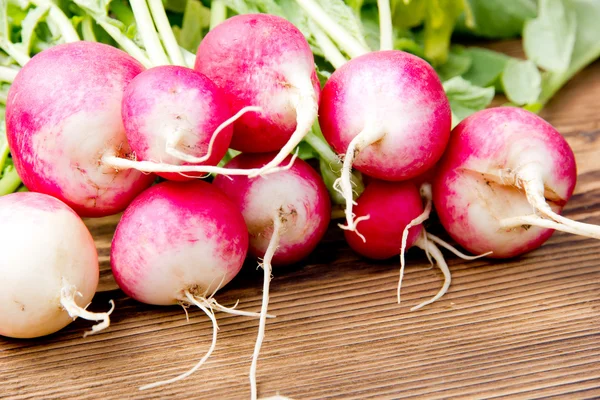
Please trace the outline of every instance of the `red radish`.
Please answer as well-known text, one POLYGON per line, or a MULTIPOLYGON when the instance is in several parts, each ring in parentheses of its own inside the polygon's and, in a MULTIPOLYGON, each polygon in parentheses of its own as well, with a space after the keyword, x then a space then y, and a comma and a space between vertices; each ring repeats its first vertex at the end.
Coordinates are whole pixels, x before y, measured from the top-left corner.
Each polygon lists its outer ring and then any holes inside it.
MULTIPOLYGON (((232 199, 242 212, 250 235, 249 252, 256 257, 263 258, 262 265, 264 272, 263 299, 258 336, 255 347, 250 374, 251 392, 253 400, 257 398, 256 377, 256 370, 260 349, 264 338, 272 265, 285 265, 298 262, 312 252, 326 232, 330 220, 331 206, 327 189, 317 172, 304 161, 296 160, 290 169, 271 174, 267 177, 250 178, 242 176, 233 177, 217 176, 213 183, 232 199)), ((261 168, 273 159, 273 154, 252 154, 244 153, 234 157, 225 168, 244 169, 252 169, 261 168)))
POLYGON ((115 306, 111 299, 112 309, 105 313, 93 313, 85 309, 95 294, 99 278, 98 256, 93 238, 84 223, 72 209, 58 199, 45 194, 30 192, 18 192, 0 197, 0 244, 2 255, 0 270, 2 277, 2 289, 0 293, 0 335, 15 338, 32 338, 51 334, 65 327, 77 317, 101 322, 93 327, 91 332, 97 332, 109 326, 109 316, 115 306))
POLYGON ((441 222, 453 239, 471 252, 493 251, 492 257, 505 258, 516 256, 535 249, 540 246, 557 230, 600 239, 600 227, 573 221, 558 215, 573 193, 576 182, 576 165, 573 152, 559 132, 539 116, 523 109, 511 107, 498 107, 480 111, 463 120, 453 131, 447 150, 438 167, 433 187, 434 203, 441 222))
POLYGON ((29 190, 49 194, 62 200, 82 216, 97 217, 114 214, 123 210, 136 195, 151 184, 153 176, 134 171, 118 171, 103 164, 101 160, 106 154, 126 154, 130 152, 121 118, 121 101, 125 86, 143 70, 143 66, 126 53, 111 46, 93 42, 76 42, 54 46, 36 55, 20 70, 10 88, 6 105, 6 125, 8 141, 17 172, 29 190))
POLYGON ((138 196, 125 211, 116 229, 111 248, 111 263, 116 282, 127 295, 143 303, 159 305, 194 304, 203 310, 213 321, 213 339, 209 351, 193 368, 178 377, 144 386, 140 389, 145 389, 177 381, 188 376, 198 369, 213 352, 216 342, 217 327, 213 309, 244 315, 254 315, 220 306, 213 298, 214 293, 233 279, 241 269, 248 250, 248 234, 244 220, 236 205, 214 186, 203 181, 183 182, 168 181, 155 185, 138 196))
POLYGON ((352 59, 334 72, 323 89, 319 112, 319 121, 324 136, 337 153, 345 154, 342 175, 338 183, 339 190, 346 200, 346 225, 344 229, 355 230, 358 222, 352 212, 352 187, 350 181, 350 172, 353 164, 357 170, 375 178, 391 181, 407 180, 420 175, 432 167, 442 155, 449 137, 451 126, 451 113, 449 103, 441 83, 433 68, 424 60, 405 52, 392 50, 372 52, 352 59))
POLYGON ((435 244, 440 245, 462 258, 468 260, 472 260, 482 256, 470 256, 463 254, 441 239, 436 236, 426 232, 422 224, 430 215, 432 206, 431 199, 431 186, 427 184, 422 184, 420 192, 412 181, 399 182, 389 182, 377 180, 372 180, 357 200, 355 211, 359 218, 369 216, 361 225, 361 234, 366 238, 366 243, 357 232, 346 230, 344 234, 347 242, 354 251, 368 258, 379 260, 387 259, 400 254, 401 265, 397 296, 400 304, 400 293, 405 265, 404 254, 407 248, 418 247, 425 251, 431 262, 431 255, 436 261, 445 278, 443 287, 433 298, 412 308, 413 311, 432 303, 442 297, 447 291, 451 282, 451 275, 443 255, 435 244), (423 200, 427 202, 423 208, 423 200))
POLYGON ((445 294, 450 286, 451 278, 450 272, 443 256, 439 250, 428 238, 421 221, 417 220, 421 215, 428 216, 430 209, 424 210, 422 200, 417 188, 411 181, 399 182, 371 181, 357 200, 355 210, 357 217, 370 216, 361 223, 361 234, 348 230, 344 232, 346 240, 351 248, 358 253, 372 259, 386 259, 401 254, 401 264, 400 279, 398 287, 398 302, 400 302, 400 289, 404 267, 404 249, 416 246, 433 256, 445 277, 444 285, 435 297, 412 308, 414 310, 434 302, 445 294), (359 235, 364 235, 366 241, 359 235))
MULTIPOLYGON (((231 119, 231 111, 224 94, 213 82, 204 75, 191 69, 177 66, 162 66, 149 69, 136 76, 127 87, 123 96, 122 115, 128 141, 137 159, 155 162, 164 165, 166 171, 172 165, 216 165, 223 158, 231 142, 232 130, 231 123, 241 114, 248 111, 258 111, 257 107, 247 107, 231 119)), ((178 172, 160 172, 160 164, 156 169, 157 174, 170 180, 189 180, 184 174, 186 168, 180 168, 178 172)), ((192 168, 188 175, 192 177, 202 176, 201 168, 192 168)))
POLYGON ((266 14, 245 14, 229 18, 211 30, 201 42, 197 54, 195 69, 207 76, 223 89, 234 113, 248 106, 260 106, 264 112, 247 114, 235 122, 231 147, 242 152, 270 152, 279 150, 278 154, 258 172, 250 174, 255 176, 279 165, 301 141, 316 120, 320 87, 311 48, 302 33, 290 22, 280 17, 266 14))

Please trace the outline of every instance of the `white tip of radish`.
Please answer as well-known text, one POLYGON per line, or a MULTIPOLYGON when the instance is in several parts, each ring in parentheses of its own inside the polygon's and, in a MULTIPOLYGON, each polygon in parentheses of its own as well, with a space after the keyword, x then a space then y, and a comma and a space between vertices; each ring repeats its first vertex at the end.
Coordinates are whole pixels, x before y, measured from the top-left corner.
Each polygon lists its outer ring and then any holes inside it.
POLYGON ((61 304, 62 306, 74 320, 78 317, 92 321, 101 321, 101 322, 93 326, 91 330, 84 333, 83 337, 86 337, 90 334, 96 333, 109 327, 110 325, 110 314, 114 311, 115 305, 113 300, 108 301, 111 306, 110 311, 102 313, 92 312, 86 310, 87 306, 82 308, 75 302, 75 296, 82 297, 81 293, 77 291, 76 287, 63 280, 63 286, 61 290, 61 304))

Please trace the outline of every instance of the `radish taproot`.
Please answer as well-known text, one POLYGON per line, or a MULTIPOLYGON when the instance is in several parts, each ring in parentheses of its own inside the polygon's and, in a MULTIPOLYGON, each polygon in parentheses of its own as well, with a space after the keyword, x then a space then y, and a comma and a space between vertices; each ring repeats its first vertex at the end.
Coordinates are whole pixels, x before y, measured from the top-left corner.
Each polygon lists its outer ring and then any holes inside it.
POLYGON ((338 154, 345 154, 342 173, 337 186, 346 201, 346 225, 340 227, 352 231, 356 230, 356 224, 365 218, 356 219, 352 211, 353 204, 350 171, 353 166, 366 175, 382 180, 397 181, 412 179, 433 167, 444 151, 451 131, 451 115, 450 106, 440 81, 433 68, 422 59, 405 52, 392 50, 372 52, 352 59, 334 72, 325 85, 321 94, 319 121, 325 138, 338 154))
POLYGON ((216 187, 203 181, 181 182, 167 181, 151 187, 138 196, 125 211, 116 229, 111 246, 111 263, 113 274, 118 285, 130 297, 144 303, 156 305, 196 305, 208 315, 213 324, 213 338, 210 348, 204 357, 191 369, 183 374, 171 379, 143 386, 141 390, 177 381, 190 375, 202 365, 215 348, 217 336, 217 324, 212 310, 218 310, 240 315, 256 316, 256 314, 236 310, 219 305, 213 297, 214 293, 232 280, 241 269, 248 250, 248 231, 238 207, 216 187))
MULTIPOLYGON (((250 236, 249 253, 256 257, 261 258, 264 271, 263 296, 259 327, 250 373, 251 398, 257 399, 256 372, 259 353, 264 338, 272 265, 288 265, 300 261, 313 251, 325 234, 330 220, 331 206, 327 188, 316 171, 307 163, 299 159, 293 163, 292 168, 264 177, 250 178, 243 176, 228 177, 221 175, 215 178, 214 183, 239 207, 247 225, 250 236)), ((224 168, 245 169, 261 168, 272 160, 274 155, 269 153, 261 154, 242 153, 231 160, 224 168)))
POLYGON ((125 52, 111 46, 92 42, 76 42, 54 46, 36 55, 20 70, 10 88, 6 105, 6 127, 8 142, 17 172, 29 190, 51 195, 65 202, 81 216, 94 217, 106 216, 120 212, 131 202, 133 198, 152 183, 154 177, 134 170, 120 171, 105 165, 102 160, 105 155, 122 155, 130 152, 121 117, 121 100, 126 85, 145 68, 125 52))
POLYGON ((97 290, 99 278, 98 254, 91 234, 79 216, 63 202, 51 196, 33 192, 17 192, 0 197, 0 244, 3 256, 0 265, 3 288, 0 292, 0 335, 15 338, 33 338, 51 334, 65 327, 77 317, 100 322, 92 328, 92 332, 97 332, 109 326, 114 304, 111 299, 111 309, 105 313, 95 313, 85 310, 97 290))
POLYGON ((466 118, 453 130, 448 147, 436 170, 436 176, 433 183, 433 200, 441 223, 453 239, 466 249, 475 253, 493 251, 490 257, 501 258, 513 257, 538 248, 557 230, 600 239, 600 227, 570 220, 559 215, 573 193, 577 174, 574 154, 566 141, 554 127, 536 114, 516 107, 497 107, 480 111, 466 118))
POLYGON ((303 34, 290 22, 280 17, 264 14, 244 14, 229 18, 215 27, 204 37, 199 46, 194 69, 208 76, 224 91, 234 113, 248 106, 261 106, 262 113, 248 113, 234 123, 231 147, 242 152, 278 152, 274 158, 257 172, 252 172, 249 176, 256 176, 280 164, 295 148, 310 129, 317 117, 320 86, 316 73, 313 53, 303 34))

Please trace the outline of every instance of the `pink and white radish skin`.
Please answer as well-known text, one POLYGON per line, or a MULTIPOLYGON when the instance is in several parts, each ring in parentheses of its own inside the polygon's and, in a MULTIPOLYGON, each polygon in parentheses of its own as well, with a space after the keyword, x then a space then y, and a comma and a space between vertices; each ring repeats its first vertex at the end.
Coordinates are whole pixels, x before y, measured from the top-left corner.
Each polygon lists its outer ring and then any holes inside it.
POLYGON ((433 167, 444 151, 451 129, 451 115, 450 106, 441 83, 433 68, 423 60, 406 52, 390 50, 373 52, 354 58, 334 72, 324 87, 321 95, 319 121, 324 137, 337 153, 344 154, 344 165, 338 187, 346 202, 346 225, 344 229, 355 230, 358 222, 352 212, 352 187, 350 181, 350 173, 352 166, 364 174, 379 179, 391 181, 408 180, 421 174, 433 167))
MULTIPOLYGON (((208 165, 216 165, 224 156, 231 140, 232 126, 223 127, 219 135, 212 135, 221 124, 231 117, 230 108, 224 96, 215 84, 202 74, 188 68, 176 66, 162 66, 149 69, 136 77, 127 87, 123 96, 122 115, 128 141, 137 159, 159 162, 174 165, 188 164, 186 156, 196 157, 207 156, 201 163, 208 165), (209 145, 213 136, 215 137, 209 153, 209 145)), ((173 180, 185 180, 190 179, 176 173, 156 173, 162 177, 173 180)), ((198 176, 203 173, 190 172, 190 176, 198 176)), ((191 158, 192 163, 197 160, 191 158)))
POLYGON ((121 102, 124 89, 133 78, 144 70, 141 64, 126 53, 111 46, 93 42, 75 42, 52 47, 36 55, 20 70, 10 88, 6 105, 6 126, 8 142, 17 172, 29 190, 48 194, 58 198, 70 206, 81 216, 98 217, 119 213, 131 202, 133 198, 152 183, 154 177, 134 170, 119 171, 105 165, 102 160, 106 154, 126 155, 130 152, 121 117, 121 102))
POLYGON ((256 176, 280 164, 294 149, 310 129, 317 117, 320 86, 311 49, 303 34, 290 22, 280 17, 266 14, 245 14, 229 18, 210 31, 203 39, 199 46, 194 68, 214 81, 225 93, 234 113, 248 106, 257 106, 263 109, 262 113, 248 113, 234 123, 231 147, 242 152, 269 152, 278 151, 277 155, 258 172, 249 176, 256 176))
MULTIPOLYGON (((331 206, 327 188, 316 171, 304 161, 297 159, 289 169, 271 174, 267 177, 250 178, 242 176, 231 177, 217 176, 214 181, 214 185, 220 188, 240 208, 250 235, 249 253, 256 257, 261 258, 264 271, 263 298, 259 328, 250 374, 251 390, 251 398, 257 399, 256 372, 258 357, 264 336, 269 297, 269 287, 273 265, 287 265, 300 261, 313 251, 324 235, 330 222, 331 206)), ((225 167, 237 169, 252 169, 261 168, 273 159, 274 153, 258 154, 242 153, 231 160, 225 167)))
POLYGON ((98 256, 92 236, 80 217, 62 201, 48 195, 32 192, 18 192, 0 197, 0 239, 2 287, 0 291, 0 335, 15 338, 33 338, 51 334, 65 327, 77 317, 100 322, 92 328, 92 332, 97 332, 109 326, 112 309, 105 313, 93 313, 85 309, 95 294, 99 278, 98 256))
POLYGON ((151 187, 138 196, 125 211, 116 229, 111 248, 111 263, 113 274, 118 285, 127 295, 143 303, 158 305, 182 304, 199 306, 213 321, 213 340, 209 351, 192 369, 177 377, 141 387, 145 389, 177 381, 190 375, 200 367, 213 351, 216 343, 217 326, 212 309, 243 315, 255 315, 220 306, 212 297, 215 292, 231 281, 241 269, 248 250, 248 233, 242 216, 236 205, 214 186, 203 181, 183 182, 167 181, 151 187))
POLYGON ((148 172, 154 172, 166 179, 184 181, 221 170, 215 167, 226 153, 231 141, 232 133, 232 122, 248 111, 260 111, 259 107, 245 107, 234 116, 223 92, 206 76, 189 68, 177 66, 162 66, 149 69, 137 75, 125 89, 122 106, 122 115, 128 141, 136 160, 125 160, 119 157, 105 158, 104 161, 118 169, 132 168, 148 172))
POLYGON ((577 176, 575 158, 572 150, 558 131, 540 117, 528 111, 513 107, 498 107, 480 111, 468 117, 455 127, 445 154, 439 164, 433 186, 434 205, 444 228, 464 248, 476 253, 492 251, 491 257, 500 258, 513 257, 538 248, 557 230, 600 239, 600 227, 570 220, 559 215, 573 193, 577 176))

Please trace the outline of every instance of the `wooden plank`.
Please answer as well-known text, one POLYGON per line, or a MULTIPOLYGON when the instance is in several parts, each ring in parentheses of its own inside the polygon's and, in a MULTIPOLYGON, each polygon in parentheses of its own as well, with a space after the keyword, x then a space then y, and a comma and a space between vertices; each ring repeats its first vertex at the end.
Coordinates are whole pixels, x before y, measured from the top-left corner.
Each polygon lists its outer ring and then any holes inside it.
MULTIPOLYGON (((441 283, 441 273, 430 268, 422 252, 410 250, 401 306, 395 303, 398 261, 369 262, 351 253, 334 223, 324 241, 310 257, 300 265, 274 271, 270 309, 278 318, 269 321, 258 370, 259 392, 266 397, 277 393, 299 399, 390 399, 395 398, 460 399, 600 398, 600 242, 557 232, 542 248, 513 260, 465 262, 448 255, 454 281, 448 294, 439 302, 413 313, 408 308, 435 294, 441 283)), ((0 359, 1 397, 13 399, 162 399, 166 398, 237 399, 249 397, 248 372, 258 321, 217 313, 220 328, 217 349, 205 366, 183 382, 141 393, 138 386, 181 373, 194 364, 208 347, 212 327, 200 310, 190 309, 189 324, 181 308, 148 306, 133 301, 118 291, 110 273, 109 258, 110 242, 118 217, 86 221, 97 241, 102 267, 101 291, 95 298, 91 309, 104 310, 109 299, 115 299, 117 307, 109 330, 84 339, 80 336, 90 323, 78 320, 59 333, 36 340, 0 339, 0 359)), ((595 63, 573 79, 541 114, 561 131, 574 149, 580 174, 575 195, 564 211, 566 216, 600 225, 600 63, 595 63)), ((262 276, 249 261, 240 275, 216 296, 220 302, 229 306, 239 299, 242 309, 259 310, 262 276)), ((517 56, 523 53, 514 41, 492 44, 495 48, 517 56)))

